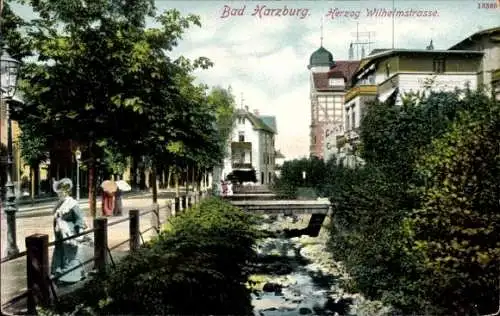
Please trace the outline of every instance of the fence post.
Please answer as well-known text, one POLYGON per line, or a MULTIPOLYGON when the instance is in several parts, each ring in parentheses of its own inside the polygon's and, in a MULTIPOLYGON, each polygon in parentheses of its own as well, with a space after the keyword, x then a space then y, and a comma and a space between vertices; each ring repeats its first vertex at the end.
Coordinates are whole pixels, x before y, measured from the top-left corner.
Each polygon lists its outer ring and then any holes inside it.
POLYGON ((174 200, 174 215, 177 215, 180 211, 180 199, 179 197, 175 197, 174 200))
POLYGON ((29 292, 28 295, 28 314, 36 314, 36 305, 38 300, 40 305, 45 307, 49 305, 51 300, 50 293, 49 265, 48 250, 49 236, 46 234, 34 234, 25 238, 25 243, 27 251, 27 287, 29 292))
POLYGON ((167 199, 166 204, 166 213, 165 222, 167 222, 169 218, 170 217, 174 215, 174 199, 167 199))
POLYGON ((184 195, 181 197, 182 209, 184 211, 185 211, 187 207, 187 197, 188 196, 184 195))
POLYGON ((107 218, 96 218, 93 222, 93 226, 96 230, 94 232, 94 268, 98 274, 105 273, 107 268, 108 256, 107 252, 108 250, 107 222, 107 218))
POLYGON ((130 239, 129 243, 130 249, 131 252, 136 250, 139 249, 140 241, 139 214, 139 210, 129 210, 129 233, 130 239))
POLYGON ((152 226, 156 227, 155 228, 157 233, 159 234, 161 225, 160 216, 160 211, 159 203, 153 203, 153 212, 151 213, 152 215, 152 226))

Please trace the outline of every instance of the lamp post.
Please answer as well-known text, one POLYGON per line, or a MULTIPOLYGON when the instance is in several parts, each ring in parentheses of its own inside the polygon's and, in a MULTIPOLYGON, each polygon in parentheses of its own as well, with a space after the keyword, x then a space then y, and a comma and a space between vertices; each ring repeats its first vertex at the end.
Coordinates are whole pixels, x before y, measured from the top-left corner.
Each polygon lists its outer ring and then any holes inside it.
POLYGON ((16 90, 18 73, 20 62, 12 58, 8 53, 5 46, 2 50, 2 54, 0 60, 0 73, 1 77, 0 84, 0 104, 5 102, 6 109, 8 146, 7 144, 7 161, 6 172, 5 195, 4 210, 7 217, 7 256, 11 256, 16 255, 19 251, 16 240, 16 215, 17 211, 16 198, 14 190, 14 185, 12 181, 13 168, 12 153, 12 124, 9 111, 9 106, 8 101, 13 98, 16 90))
POLYGON ((306 185, 306 171, 302 171, 302 177, 304 184, 305 187, 306 185))
POLYGON ((77 168, 76 173, 76 200, 79 201, 80 199, 80 181, 79 176, 80 168, 81 152, 78 148, 75 152, 76 164, 77 168))

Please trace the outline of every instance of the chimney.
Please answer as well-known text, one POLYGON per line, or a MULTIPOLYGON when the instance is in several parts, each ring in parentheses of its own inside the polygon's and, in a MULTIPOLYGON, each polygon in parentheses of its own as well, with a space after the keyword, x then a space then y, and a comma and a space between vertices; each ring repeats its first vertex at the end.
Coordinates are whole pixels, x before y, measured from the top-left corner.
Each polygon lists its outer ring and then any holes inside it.
POLYGON ((260 114, 258 109, 254 109, 254 115, 259 116, 260 114))

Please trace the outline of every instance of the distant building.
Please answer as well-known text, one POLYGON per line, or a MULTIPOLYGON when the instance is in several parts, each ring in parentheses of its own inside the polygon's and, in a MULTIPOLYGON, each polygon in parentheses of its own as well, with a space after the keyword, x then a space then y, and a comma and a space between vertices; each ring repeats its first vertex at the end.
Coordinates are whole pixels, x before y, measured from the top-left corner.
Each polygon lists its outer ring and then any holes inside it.
POLYGON ((251 172, 255 169, 256 179, 259 184, 268 184, 273 181, 275 173, 275 136, 277 132, 276 118, 273 116, 260 116, 258 112, 251 112, 247 108, 237 110, 235 127, 232 132, 228 150, 230 154, 224 161, 222 173, 223 180, 237 171, 242 172, 251 172))
POLYGON ((479 73, 484 52, 474 51, 426 50, 394 49, 396 50, 382 50, 363 59, 352 77, 352 86, 346 94, 345 101, 344 135, 337 138, 338 146, 346 149, 345 144, 355 145, 359 139, 359 129, 363 116, 366 112, 366 107, 376 98, 383 103, 391 96, 395 98, 397 104, 401 104, 401 97, 407 92, 415 92, 430 89, 444 91, 451 91, 457 88, 464 88, 468 86, 473 89, 477 88, 479 73))
POLYGON ((451 47, 450 50, 468 50, 479 51, 484 53, 480 69, 478 73, 478 84, 483 84, 487 87, 491 88, 495 80, 494 77, 495 72, 500 69, 500 27, 496 27, 474 33, 451 47))
POLYGON ((500 68, 493 73, 492 80, 492 85, 493 93, 496 99, 500 101, 500 68))
POLYGON ((351 78, 360 61, 334 61, 332 54, 322 46, 310 56, 308 68, 311 72, 310 81, 311 118, 310 131, 310 155, 327 159, 335 150, 335 140, 332 136, 338 134, 343 133, 344 101, 344 96, 351 78))

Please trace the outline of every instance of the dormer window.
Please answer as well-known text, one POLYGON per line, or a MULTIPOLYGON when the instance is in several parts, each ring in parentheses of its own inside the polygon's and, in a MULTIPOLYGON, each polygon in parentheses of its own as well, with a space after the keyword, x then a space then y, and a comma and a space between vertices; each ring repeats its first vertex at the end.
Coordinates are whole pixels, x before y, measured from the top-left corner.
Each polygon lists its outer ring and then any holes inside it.
POLYGON ((239 138, 238 136, 239 142, 245 142, 245 139, 244 132, 242 131, 239 132, 239 138))
POLYGON ((329 81, 329 87, 340 86, 344 86, 345 84, 344 79, 342 78, 330 78, 329 81))

